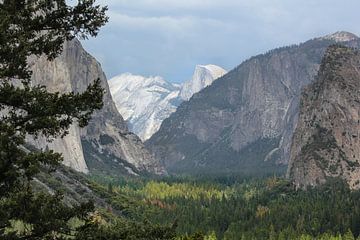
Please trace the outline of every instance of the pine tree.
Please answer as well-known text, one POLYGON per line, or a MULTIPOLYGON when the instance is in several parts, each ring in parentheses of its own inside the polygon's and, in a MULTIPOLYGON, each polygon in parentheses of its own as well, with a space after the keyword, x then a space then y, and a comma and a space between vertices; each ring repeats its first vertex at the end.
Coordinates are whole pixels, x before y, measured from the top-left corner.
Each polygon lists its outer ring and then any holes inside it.
POLYGON ((70 230, 67 226, 68 220, 74 217, 85 218, 88 212, 93 209, 93 204, 89 203, 74 207, 68 207, 62 203, 62 196, 58 193, 53 196, 43 193, 34 193, 31 186, 31 180, 43 169, 53 171, 63 160, 60 154, 47 149, 43 151, 28 151, 25 147, 26 143, 25 137, 29 135, 34 137, 43 136, 49 138, 65 136, 70 125, 77 122, 81 128, 86 126, 90 119, 93 112, 102 107, 103 90, 98 79, 83 93, 49 93, 44 86, 32 86, 30 79, 32 73, 29 69, 28 62, 28 57, 46 55, 50 61, 61 53, 64 41, 69 41, 76 37, 83 38, 90 36, 96 36, 99 30, 107 21, 106 8, 95 5, 95 0, 79 0, 75 6, 68 6, 65 0, 3 0, 0 4, 0 134, 0 239, 7 239, 23 238, 30 239, 53 239, 70 234, 70 230), (20 236, 11 231, 11 226, 14 221, 20 221, 30 229, 25 236, 20 236))
POLYGON ((274 227, 271 223, 269 233, 269 240, 276 240, 277 239, 277 235, 275 231, 274 227))
POLYGON ((212 232, 208 234, 208 235, 204 237, 204 240, 217 240, 217 237, 215 232, 213 230, 212 232))
POLYGON ((354 236, 353 235, 353 234, 349 228, 348 230, 345 234, 343 238, 345 240, 355 240, 354 236))
POLYGON ((114 192, 113 189, 113 185, 110 181, 108 184, 108 191, 109 193, 113 193, 114 192))
POLYGON ((303 234, 303 235, 300 236, 299 240, 312 240, 313 238, 311 236, 303 234))

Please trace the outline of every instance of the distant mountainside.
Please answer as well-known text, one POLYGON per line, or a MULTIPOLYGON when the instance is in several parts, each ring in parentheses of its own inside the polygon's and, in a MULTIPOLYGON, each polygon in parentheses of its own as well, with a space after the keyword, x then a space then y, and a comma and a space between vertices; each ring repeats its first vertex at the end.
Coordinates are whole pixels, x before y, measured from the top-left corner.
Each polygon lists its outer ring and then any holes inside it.
POLYGON ((120 75, 109 80, 109 86, 118 110, 129 124, 129 128, 143 140, 149 139, 160 127, 163 120, 170 116, 183 101, 187 100, 195 93, 212 84, 214 80, 224 75, 226 71, 220 67, 213 65, 197 65, 193 77, 182 85, 170 83, 160 77, 146 77, 134 75, 128 73, 120 75))
POLYGON ((211 85, 193 96, 188 102, 184 102, 178 107, 177 111, 164 121, 160 129, 146 142, 146 146, 151 149, 170 171, 180 173, 192 171, 209 173, 221 171, 225 172, 264 173, 280 170, 279 164, 285 166, 288 162, 291 141, 298 117, 299 100, 302 88, 312 82, 317 73, 323 56, 327 47, 337 42, 351 46, 359 46, 360 40, 354 34, 342 32, 337 33, 308 41, 302 44, 276 49, 247 60, 211 85))
POLYGON ((340 46, 331 46, 327 51, 324 58, 316 81, 304 89, 301 100, 299 121, 294 135, 291 149, 290 160, 288 171, 288 177, 294 181, 297 187, 301 187, 314 186, 326 182, 328 177, 340 177, 347 181, 351 188, 360 189, 360 69, 360 51, 340 46))
POLYGON ((70 92, 68 91, 80 92, 84 91, 88 85, 99 77, 105 90, 104 103, 103 109, 95 113, 90 123, 86 128, 82 129, 76 126, 72 126, 67 136, 62 139, 56 139, 50 143, 41 138, 36 140, 30 140, 32 144, 39 148, 44 148, 48 147, 62 153, 64 157, 64 164, 78 171, 86 173, 89 171, 110 171, 116 174, 139 174, 142 172, 149 172, 157 174, 164 174, 164 169, 160 166, 158 161, 147 151, 139 138, 135 135, 129 132, 126 123, 118 112, 112 99, 106 78, 99 63, 83 49, 79 41, 75 40, 70 42, 65 43, 63 52, 58 58, 51 62, 47 61, 46 57, 37 58, 33 58, 30 65, 33 72, 32 84, 37 85, 45 85, 49 91, 70 92))

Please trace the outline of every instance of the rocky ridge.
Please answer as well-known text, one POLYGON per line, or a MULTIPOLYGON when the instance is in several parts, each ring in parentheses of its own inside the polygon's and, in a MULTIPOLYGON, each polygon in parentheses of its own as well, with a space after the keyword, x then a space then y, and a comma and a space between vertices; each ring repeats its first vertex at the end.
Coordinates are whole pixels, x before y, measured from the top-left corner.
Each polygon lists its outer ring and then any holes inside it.
POLYGON ((326 182, 329 177, 339 177, 345 180, 352 189, 360 189, 360 69, 360 51, 337 45, 329 47, 322 62, 316 81, 304 89, 301 100, 299 121, 294 135, 291 150, 290 161, 287 175, 294 182, 297 187, 302 188, 309 186, 315 186, 326 182))

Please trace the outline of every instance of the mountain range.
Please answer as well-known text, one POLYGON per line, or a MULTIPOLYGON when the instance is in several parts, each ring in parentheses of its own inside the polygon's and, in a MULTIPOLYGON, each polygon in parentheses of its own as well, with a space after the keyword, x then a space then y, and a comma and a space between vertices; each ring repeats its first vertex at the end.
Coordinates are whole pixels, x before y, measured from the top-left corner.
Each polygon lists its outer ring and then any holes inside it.
POLYGON ((167 81, 161 77, 146 77, 135 75, 128 73, 122 74, 109 80, 109 86, 117 108, 120 113, 128 123, 130 130, 136 134, 144 141, 150 138, 155 132, 159 130, 161 123, 173 113, 182 102, 188 100, 196 93, 213 83, 213 81, 226 74, 224 69, 215 65, 197 65, 191 79, 182 84, 175 84, 167 81))
POLYGON ((183 102, 171 116, 164 121, 159 130, 146 142, 146 146, 152 150, 169 171, 177 173, 204 172, 208 173, 217 172, 267 173, 276 171, 280 169, 284 171, 290 157, 291 140, 297 124, 301 91, 307 85, 313 82, 320 66, 321 61, 328 46, 337 43, 355 47, 359 46, 360 39, 353 34, 345 32, 338 32, 327 36, 310 40, 301 44, 275 49, 263 54, 250 58, 203 90, 196 94, 188 102, 183 102))
MULTIPOLYGON (((83 129, 73 125, 66 137, 49 142, 41 138, 27 140, 36 148, 50 148, 62 153, 65 159, 64 164, 84 173, 96 172, 137 175, 141 174, 192 173, 229 173, 264 174, 284 171, 291 158, 288 175, 295 179, 306 178, 291 170, 301 167, 294 147, 301 150, 307 140, 297 135, 295 130, 301 127, 303 119, 300 101, 303 89, 310 84, 314 83, 327 49, 332 44, 341 44, 350 47, 360 47, 360 39, 352 33, 338 32, 327 36, 313 39, 301 44, 275 49, 247 60, 229 72, 214 65, 196 66, 193 78, 181 85, 171 83, 160 77, 146 77, 124 74, 107 81, 99 63, 83 49, 79 41, 75 40, 65 44, 63 54, 50 63, 45 57, 33 58, 29 61, 33 72, 32 85, 46 85, 50 91, 69 92, 83 92, 86 86, 99 77, 105 90, 104 108, 95 113, 89 125, 83 129), (144 145, 140 138, 131 132, 137 132, 146 141, 144 145)), ((327 174, 317 175, 320 182, 327 174)), ((299 182, 299 186, 314 182, 312 178, 305 184, 299 182)), ((350 156, 349 151, 341 150, 350 156)))

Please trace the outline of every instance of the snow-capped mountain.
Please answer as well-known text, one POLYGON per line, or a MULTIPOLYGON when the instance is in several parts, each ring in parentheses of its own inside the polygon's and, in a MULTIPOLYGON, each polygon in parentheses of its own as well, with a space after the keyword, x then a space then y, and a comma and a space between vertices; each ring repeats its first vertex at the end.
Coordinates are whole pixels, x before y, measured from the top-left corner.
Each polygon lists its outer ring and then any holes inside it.
POLYGON ((142 76, 133 75, 129 73, 125 73, 109 80, 110 89, 117 108, 129 125, 130 130, 137 134, 142 140, 148 139, 152 134, 158 130, 163 119, 167 118, 171 113, 175 111, 179 102, 178 99, 180 88, 180 86, 170 83, 159 77, 152 77, 146 78, 142 76))
POLYGON ((171 83, 158 76, 154 77, 145 77, 128 73, 122 74, 109 80, 110 91, 116 104, 117 109, 128 123, 130 130, 135 133, 144 141, 150 138, 160 127, 163 120, 170 116, 171 113, 175 112, 181 102, 187 100, 193 95, 212 83, 216 79, 224 75, 226 71, 220 67, 213 65, 204 65, 206 66, 197 65, 192 79, 186 82, 182 85, 171 83))

